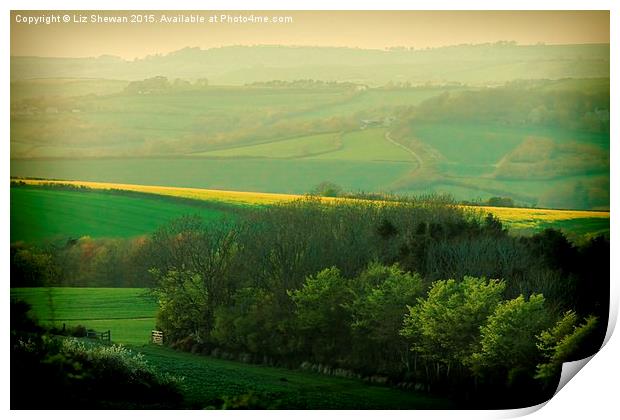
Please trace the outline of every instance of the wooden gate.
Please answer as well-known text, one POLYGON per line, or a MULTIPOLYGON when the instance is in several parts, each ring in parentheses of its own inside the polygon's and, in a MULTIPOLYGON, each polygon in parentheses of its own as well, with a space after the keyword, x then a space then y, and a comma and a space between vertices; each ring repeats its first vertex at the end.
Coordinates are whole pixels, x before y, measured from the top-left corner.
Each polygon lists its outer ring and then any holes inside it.
POLYGON ((152 343, 160 345, 163 345, 164 340, 164 336, 162 331, 156 330, 152 330, 151 335, 151 339, 152 343))
POLYGON ((87 338, 92 338, 110 342, 111 340, 111 332, 112 331, 108 330, 104 332, 99 332, 92 330, 87 330, 87 338))

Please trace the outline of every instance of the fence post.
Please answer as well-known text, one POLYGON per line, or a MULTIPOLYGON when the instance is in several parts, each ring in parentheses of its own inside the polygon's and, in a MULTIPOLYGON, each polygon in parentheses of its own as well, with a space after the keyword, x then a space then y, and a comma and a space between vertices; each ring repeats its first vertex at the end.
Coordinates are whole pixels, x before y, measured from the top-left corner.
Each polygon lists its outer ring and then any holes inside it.
POLYGON ((164 336, 162 331, 156 330, 152 330, 151 335, 151 340, 153 344, 163 345, 164 340, 164 336))

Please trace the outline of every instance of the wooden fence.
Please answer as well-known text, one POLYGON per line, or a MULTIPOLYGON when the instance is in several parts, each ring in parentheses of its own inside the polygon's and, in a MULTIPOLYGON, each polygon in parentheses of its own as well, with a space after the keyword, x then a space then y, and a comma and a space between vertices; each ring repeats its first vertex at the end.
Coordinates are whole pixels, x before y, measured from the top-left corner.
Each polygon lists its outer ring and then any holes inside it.
POLYGON ((112 331, 108 330, 104 332, 99 332, 92 330, 87 330, 87 338, 92 338, 110 342, 111 340, 111 332, 112 331))
POLYGON ((164 336, 162 331, 156 330, 152 330, 151 335, 151 339, 152 343, 160 345, 163 345, 164 341, 164 336))

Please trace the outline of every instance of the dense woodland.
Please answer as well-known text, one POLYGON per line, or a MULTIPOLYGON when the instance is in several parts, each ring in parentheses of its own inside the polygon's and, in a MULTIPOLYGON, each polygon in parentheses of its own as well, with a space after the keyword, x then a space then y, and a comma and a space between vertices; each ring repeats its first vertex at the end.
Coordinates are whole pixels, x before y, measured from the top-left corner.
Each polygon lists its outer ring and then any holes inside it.
POLYGON ((132 239, 79 239, 45 247, 14 244, 11 250, 11 286, 150 286, 159 300, 158 327, 164 331, 168 345, 185 350, 262 363, 314 370, 330 374, 361 377, 446 394, 475 405, 492 394, 498 406, 532 404, 549 397, 555 389, 562 362, 586 356, 599 347, 606 329, 608 307, 609 241, 601 236, 573 245, 561 232, 551 229, 529 237, 513 237, 495 217, 460 207, 445 197, 433 196, 402 202, 345 201, 328 204, 311 197, 290 203, 252 209, 227 221, 210 224, 191 216, 176 220, 148 237, 132 239))
POLYGON ((583 80, 579 82, 567 79, 562 82, 545 80, 535 81, 514 81, 493 89, 473 89, 461 92, 447 92, 427 100, 418 107, 411 107, 408 111, 409 118, 421 121, 500 123, 510 125, 527 125, 531 126, 558 125, 566 128, 594 132, 609 132, 609 81, 605 79, 597 79, 583 80))

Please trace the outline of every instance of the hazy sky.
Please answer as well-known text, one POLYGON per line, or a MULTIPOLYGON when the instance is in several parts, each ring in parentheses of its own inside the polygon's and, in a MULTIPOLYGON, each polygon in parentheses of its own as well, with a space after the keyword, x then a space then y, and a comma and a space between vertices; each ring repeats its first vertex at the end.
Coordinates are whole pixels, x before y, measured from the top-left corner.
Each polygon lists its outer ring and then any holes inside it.
POLYGON ((157 23, 72 23, 82 14, 88 21, 95 12, 31 11, 12 11, 11 16, 11 55, 24 55, 70 57, 98 56, 108 54, 130 59, 157 53, 167 53, 188 46, 206 48, 230 45, 278 44, 289 45, 344 46, 367 48, 381 48, 400 46, 420 48, 469 43, 482 43, 503 40, 515 41, 520 44, 610 43, 609 12, 573 11, 403 11, 334 11, 270 12, 266 11, 244 12, 235 11, 231 12, 177 12, 173 11, 149 12, 110 11, 97 13, 102 16, 128 16, 132 14, 153 14, 157 23), (185 15, 198 14, 207 18, 213 15, 293 16, 293 23, 199 23, 189 24, 159 23, 162 13, 171 18, 181 13, 185 15), (27 17, 48 18, 55 14, 60 23, 40 24, 17 23, 27 17), (70 23, 62 23, 63 18, 70 19, 70 23))

